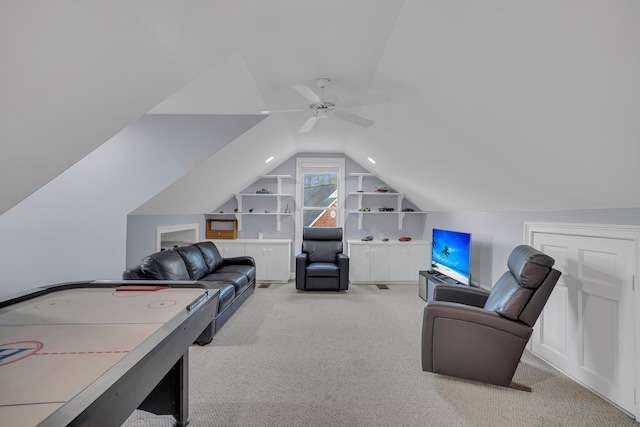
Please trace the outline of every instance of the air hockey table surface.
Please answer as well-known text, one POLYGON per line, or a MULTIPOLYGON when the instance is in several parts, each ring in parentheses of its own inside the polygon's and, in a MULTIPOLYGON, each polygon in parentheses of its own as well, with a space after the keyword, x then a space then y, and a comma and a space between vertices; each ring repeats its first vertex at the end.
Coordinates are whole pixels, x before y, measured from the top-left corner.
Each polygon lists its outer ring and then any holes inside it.
POLYGON ((208 290, 197 282, 93 281, 56 285, 40 288, 0 302, 0 418, 2 424, 11 426, 112 425, 123 422, 135 409, 146 405, 156 413, 174 414, 179 425, 188 424, 188 347, 214 318, 218 298, 217 290, 208 290))

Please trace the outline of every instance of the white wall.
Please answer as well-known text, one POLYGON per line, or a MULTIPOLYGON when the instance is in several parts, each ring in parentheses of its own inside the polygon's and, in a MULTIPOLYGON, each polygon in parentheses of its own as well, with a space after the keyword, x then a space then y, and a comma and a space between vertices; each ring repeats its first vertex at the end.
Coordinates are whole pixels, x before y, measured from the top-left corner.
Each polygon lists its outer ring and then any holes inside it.
POLYGON ((0 217, 0 233, 3 242, 0 247, 3 275, 0 285, 0 296, 5 296, 38 286, 74 280, 119 279, 125 266, 127 214, 215 153, 262 120, 264 116, 148 115, 142 117, 43 187, 0 217))
POLYGON ((473 282, 489 289, 506 270, 507 259, 512 249, 516 246, 524 243, 524 223, 528 221, 539 222, 580 223, 587 224, 640 225, 640 209, 634 207, 628 209, 603 209, 581 210, 547 211, 485 212, 436 212, 428 214, 425 230, 425 239, 431 240, 431 232, 433 228, 448 229, 472 233, 472 244, 470 270, 473 282))
MULTIPOLYGON (((204 240, 205 220, 205 211, 201 215, 191 214, 132 214, 128 216, 126 263, 128 268, 135 267, 143 257, 155 251, 156 227, 195 223, 200 223, 200 238, 204 240)), ((393 215, 371 215, 364 218, 362 231, 357 229, 357 217, 352 214, 346 216, 345 227, 345 239, 359 239, 368 235, 373 235, 377 241, 381 235, 393 240, 403 236, 410 236, 415 239, 420 239, 424 233, 425 215, 406 215, 402 231, 398 229, 398 218, 393 215)), ((291 175, 295 179, 285 179, 282 184, 284 194, 296 195, 296 161, 297 157, 338 158, 345 158, 346 174, 346 193, 357 191, 357 178, 348 175, 354 172, 369 172, 343 153, 300 153, 286 160, 266 173, 272 175, 291 175)), ((258 230, 263 231, 265 239, 294 239, 298 217, 286 217, 282 219, 281 230, 277 232, 275 216, 244 215, 242 229, 238 234, 238 238, 258 238, 258 230)), ((215 198, 227 201, 211 211, 232 213, 237 206, 237 201, 234 195, 232 183, 225 182, 211 188, 217 193, 215 198)), ((263 187, 275 190, 276 181, 272 179, 257 179, 250 185, 238 192, 252 193, 263 187)), ((366 191, 371 191, 375 185, 385 184, 383 179, 371 177, 364 184, 366 191)), ((348 211, 357 209, 357 200, 352 196, 346 198, 345 207, 348 211)), ((395 208, 397 203, 395 197, 382 201, 395 208)), ((297 208, 296 204, 283 199, 283 210, 286 203, 291 203, 290 208, 295 213, 297 208)), ((251 172, 244 169, 245 176, 253 176, 251 172)), ((293 248, 292 259, 298 252, 297 248, 293 248)), ((416 207, 407 200, 405 206, 416 207)), ((292 260, 292 269, 296 265, 292 260)), ((402 192, 398 187, 395 191, 402 192)))

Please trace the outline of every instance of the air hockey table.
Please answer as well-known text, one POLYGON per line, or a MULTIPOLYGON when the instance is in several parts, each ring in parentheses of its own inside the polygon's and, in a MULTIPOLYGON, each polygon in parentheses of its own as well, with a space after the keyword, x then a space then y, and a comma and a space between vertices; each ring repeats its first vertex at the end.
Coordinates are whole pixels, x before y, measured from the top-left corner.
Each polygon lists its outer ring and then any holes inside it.
POLYGON ((42 287, 0 301, 0 424, 14 426, 120 426, 136 408, 163 415, 173 415, 180 426, 188 425, 188 348, 214 318, 218 303, 218 290, 209 290, 197 282, 135 281, 96 281, 67 283, 42 287))

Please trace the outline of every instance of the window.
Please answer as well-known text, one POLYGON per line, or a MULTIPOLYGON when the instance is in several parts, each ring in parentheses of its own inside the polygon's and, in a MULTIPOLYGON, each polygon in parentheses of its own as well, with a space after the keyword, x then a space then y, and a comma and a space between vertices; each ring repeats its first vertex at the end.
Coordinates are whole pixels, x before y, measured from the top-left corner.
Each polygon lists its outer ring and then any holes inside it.
POLYGON ((327 227, 333 227, 337 226, 338 216, 338 184, 339 176, 337 172, 318 171, 302 173, 303 188, 302 209, 302 226, 327 227))
POLYGON ((298 158, 297 163, 297 196, 300 213, 296 236, 301 236, 302 227, 306 226, 321 227, 342 227, 344 220, 343 208, 344 204, 344 176, 345 164, 344 159, 338 158, 318 159, 308 159, 298 158))

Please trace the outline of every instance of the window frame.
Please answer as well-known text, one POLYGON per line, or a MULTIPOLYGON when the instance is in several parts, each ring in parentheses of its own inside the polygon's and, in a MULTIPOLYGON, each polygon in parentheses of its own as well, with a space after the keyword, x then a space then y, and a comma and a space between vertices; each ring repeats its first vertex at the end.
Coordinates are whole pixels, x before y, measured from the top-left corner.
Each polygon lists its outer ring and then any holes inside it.
POLYGON ((298 158, 296 162, 296 222, 295 233, 296 247, 301 247, 302 239, 303 218, 304 206, 304 197, 303 192, 304 184, 303 173, 312 173, 316 170, 325 168, 332 173, 337 172, 338 176, 337 183, 337 188, 338 196, 336 200, 337 206, 330 209, 336 211, 336 226, 344 229, 345 217, 344 205, 346 196, 345 173, 345 158, 298 158))

